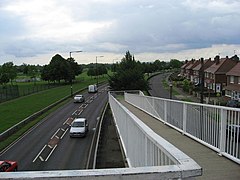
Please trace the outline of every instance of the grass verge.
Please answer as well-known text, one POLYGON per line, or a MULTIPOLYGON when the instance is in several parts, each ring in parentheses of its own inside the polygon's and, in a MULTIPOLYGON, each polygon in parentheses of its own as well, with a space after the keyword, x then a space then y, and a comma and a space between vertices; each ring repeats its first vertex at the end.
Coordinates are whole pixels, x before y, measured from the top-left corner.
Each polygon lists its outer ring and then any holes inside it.
POLYGON ((30 122, 24 126, 19 130, 8 138, 1 142, 0 145, 0 151, 1 151, 9 145, 15 141, 25 133, 31 128, 38 123, 47 116, 51 113, 58 109, 60 107, 68 102, 69 102, 70 99, 68 99, 60 103, 56 106, 51 109, 40 116, 34 120, 30 122))

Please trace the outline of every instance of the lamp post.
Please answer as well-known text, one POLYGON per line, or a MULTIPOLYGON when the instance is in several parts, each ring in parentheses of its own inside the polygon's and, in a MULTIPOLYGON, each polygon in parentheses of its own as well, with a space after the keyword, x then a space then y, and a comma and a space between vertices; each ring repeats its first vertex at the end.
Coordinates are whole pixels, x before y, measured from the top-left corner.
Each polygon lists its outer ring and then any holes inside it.
POLYGON ((96 56, 96 72, 97 84, 97 89, 98 87, 98 73, 97 60, 98 57, 105 57, 103 56, 96 56))
POLYGON ((170 99, 172 99, 172 85, 173 87, 172 82, 169 83, 170 89, 170 99))
MULTIPOLYGON (((70 58, 71 59, 72 58, 71 55, 73 53, 79 53, 84 51, 71 51, 69 52, 70 58)), ((73 93, 72 80, 71 78, 71 84, 70 88, 71 96, 72 98, 73 93)))
POLYGON ((71 55, 73 53, 79 53, 84 51, 70 51, 69 54, 70 54, 70 58, 72 58, 71 55))

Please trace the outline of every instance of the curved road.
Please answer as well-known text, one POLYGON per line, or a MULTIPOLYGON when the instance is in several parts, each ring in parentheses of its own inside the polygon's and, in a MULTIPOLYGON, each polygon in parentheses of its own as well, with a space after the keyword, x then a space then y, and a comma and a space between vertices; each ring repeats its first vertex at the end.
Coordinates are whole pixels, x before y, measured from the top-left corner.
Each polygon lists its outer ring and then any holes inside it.
POLYGON ((107 101, 107 89, 104 87, 100 87, 98 93, 93 94, 85 93, 85 103, 73 103, 73 100, 52 113, 35 126, 19 140, 10 147, 1 152, 0 159, 10 160, 14 160, 18 161, 19 167, 18 171, 35 170, 54 170, 77 169, 85 169, 88 154, 92 140, 97 119, 100 115, 103 108, 107 101), (89 124, 89 132, 85 138, 69 138, 69 131, 70 125, 74 118, 79 117, 87 117, 89 124))
MULTIPOLYGON (((156 97, 164 98, 169 99, 170 97, 170 91, 165 89, 163 86, 163 85, 162 81, 166 79, 169 74, 159 74, 149 79, 149 83, 151 90, 149 90, 150 95, 156 97)), ((172 99, 178 100, 177 99, 175 96, 172 96, 172 99)))

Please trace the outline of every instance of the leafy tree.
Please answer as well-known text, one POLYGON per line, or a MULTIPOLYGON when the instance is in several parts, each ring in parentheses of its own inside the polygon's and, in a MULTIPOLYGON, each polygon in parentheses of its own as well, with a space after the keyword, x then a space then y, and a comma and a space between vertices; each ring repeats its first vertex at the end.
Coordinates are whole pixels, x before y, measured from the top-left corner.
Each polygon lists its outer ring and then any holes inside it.
POLYGON ((171 59, 169 65, 172 69, 176 68, 180 68, 183 64, 182 62, 176 59, 171 59))
POLYGON ((96 74, 96 70, 92 67, 90 67, 87 72, 87 75, 92 77, 93 76, 97 75, 96 74))
POLYGON ((102 75, 107 74, 107 69, 104 64, 100 64, 100 66, 98 66, 98 72, 97 70, 98 74, 98 75, 102 75))
POLYGON ((13 79, 15 79, 17 75, 17 70, 13 63, 14 62, 6 62, 8 63, 4 63, 1 68, 0 75, 1 82, 2 84, 7 83, 8 83, 10 80, 12 84, 13 79))
POLYGON ((73 70, 75 76, 76 76, 82 73, 83 69, 81 65, 80 65, 76 62, 75 62, 74 58, 68 58, 67 61, 70 65, 72 70, 73 70))
POLYGON ((50 82, 48 81, 51 81, 51 77, 50 79, 51 75, 50 73, 49 66, 48 65, 44 65, 42 70, 41 75, 42 80, 50 82))
POLYGON ((42 78, 43 79, 49 81, 56 81, 60 83, 61 80, 65 80, 67 82, 72 82, 72 80, 74 80, 76 75, 80 74, 82 71, 81 67, 77 64, 73 58, 65 59, 60 55, 59 54, 55 54, 57 55, 53 56, 49 64, 49 65, 44 66, 41 74, 42 78))
POLYGON ((109 83, 111 87, 115 90, 146 90, 147 87, 148 89, 148 84, 144 77, 142 69, 139 63, 135 61, 134 57, 131 55, 129 51, 127 51, 125 56, 120 63, 116 73, 112 76, 109 76, 109 83))

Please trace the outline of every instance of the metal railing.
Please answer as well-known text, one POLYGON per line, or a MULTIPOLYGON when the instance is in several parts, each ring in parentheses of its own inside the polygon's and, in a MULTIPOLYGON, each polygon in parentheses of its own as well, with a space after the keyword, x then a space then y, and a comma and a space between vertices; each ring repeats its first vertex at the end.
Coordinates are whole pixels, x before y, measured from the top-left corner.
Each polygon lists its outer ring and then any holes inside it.
POLYGON ((221 155, 223 155, 236 162, 240 164, 240 109, 218 106, 209 105, 197 103, 193 103, 160 98, 154 97, 145 96, 141 93, 142 94, 135 94, 125 93, 125 100, 131 104, 137 107, 168 125, 185 134, 203 144, 216 151, 221 155))
POLYGON ((171 178, 171 174, 178 173, 180 172, 186 174, 182 177, 186 177, 187 173, 190 177, 198 176, 201 175, 201 167, 192 159, 171 144, 164 139, 159 136, 154 132, 139 119, 127 109, 119 102, 109 92, 109 101, 110 105, 117 128, 122 144, 129 167, 137 167, 156 166, 160 169, 166 169, 166 174, 168 174, 168 177, 171 178))

